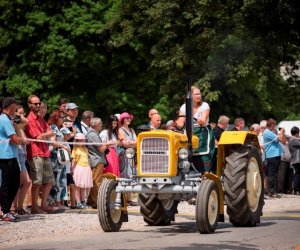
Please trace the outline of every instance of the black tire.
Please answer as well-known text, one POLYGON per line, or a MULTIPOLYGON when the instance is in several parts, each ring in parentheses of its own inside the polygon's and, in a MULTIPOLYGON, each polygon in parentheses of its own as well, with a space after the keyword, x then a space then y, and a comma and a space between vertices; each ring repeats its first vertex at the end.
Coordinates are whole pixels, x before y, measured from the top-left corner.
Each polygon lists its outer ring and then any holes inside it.
POLYGON ((261 217, 264 203, 263 191, 263 176, 261 160, 258 149, 241 145, 233 148, 231 154, 226 159, 226 167, 224 171, 225 181, 224 180, 225 197, 225 201, 227 205, 227 211, 231 223, 235 226, 256 226, 256 224, 260 222, 260 215, 261 217))
POLYGON ((98 212, 98 216, 100 224, 104 232, 115 232, 119 231, 122 225, 123 220, 122 219, 122 213, 121 208, 117 210, 114 208, 115 204, 116 194, 115 190, 117 185, 117 181, 110 179, 108 179, 104 178, 100 186, 97 199, 98 212))
POLYGON ((162 201, 158 199, 155 197, 144 194, 140 193, 142 194, 139 194, 138 200, 140 207, 140 211, 144 218, 144 220, 148 225, 153 226, 163 226, 168 225, 173 221, 175 220, 175 215, 177 212, 178 201, 174 200, 166 200, 162 201))
POLYGON ((211 180, 206 179, 201 182, 197 195, 196 202, 196 222, 198 230, 202 234, 208 234, 214 232, 218 224, 219 215, 220 201, 220 196, 218 188, 215 182, 211 180))

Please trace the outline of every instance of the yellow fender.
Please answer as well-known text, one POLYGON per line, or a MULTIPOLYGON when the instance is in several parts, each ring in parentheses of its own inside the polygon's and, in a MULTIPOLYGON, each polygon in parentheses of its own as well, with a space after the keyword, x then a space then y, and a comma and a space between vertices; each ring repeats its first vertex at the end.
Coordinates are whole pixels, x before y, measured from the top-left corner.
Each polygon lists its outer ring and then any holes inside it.
POLYGON ((222 173, 222 170, 225 166, 225 159, 229 154, 232 145, 241 144, 239 145, 250 144, 257 148, 259 152, 261 152, 260 147, 257 136, 255 133, 248 131, 224 131, 222 134, 218 144, 217 168, 217 176, 221 177, 222 173))
POLYGON ((210 173, 205 173, 204 176, 204 178, 212 180, 216 183, 219 191, 220 196, 218 197, 220 197, 219 204, 220 204, 219 209, 219 214, 224 216, 224 194, 220 179, 217 175, 210 173))
POLYGON ((259 147, 258 139, 255 133, 247 131, 224 131, 221 136, 220 140, 219 141, 219 145, 234 144, 242 144, 242 145, 246 142, 251 142, 255 144, 259 147))

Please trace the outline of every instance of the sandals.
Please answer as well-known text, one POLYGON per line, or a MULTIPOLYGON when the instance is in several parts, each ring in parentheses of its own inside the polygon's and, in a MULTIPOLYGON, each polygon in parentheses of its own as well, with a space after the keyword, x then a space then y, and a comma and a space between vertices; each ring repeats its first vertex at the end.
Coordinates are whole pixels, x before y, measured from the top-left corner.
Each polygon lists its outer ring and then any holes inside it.
POLYGON ((31 210, 31 214, 43 214, 47 213, 43 210, 39 208, 35 208, 37 209, 31 210))
POLYGON ((18 215, 28 215, 29 213, 24 209, 22 208, 17 211, 18 215))

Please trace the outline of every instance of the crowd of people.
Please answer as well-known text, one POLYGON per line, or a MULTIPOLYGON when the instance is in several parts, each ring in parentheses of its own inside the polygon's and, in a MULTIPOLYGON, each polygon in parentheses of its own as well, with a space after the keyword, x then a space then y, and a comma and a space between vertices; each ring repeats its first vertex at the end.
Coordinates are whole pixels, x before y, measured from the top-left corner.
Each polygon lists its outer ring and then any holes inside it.
MULTIPOLYGON (((3 221, 16 222, 20 220, 19 215, 32 214, 42 214, 58 210, 71 209, 97 208, 97 195, 103 176, 108 173, 121 178, 131 178, 135 173, 135 162, 125 157, 125 148, 136 147, 137 137, 135 130, 131 126, 133 115, 127 112, 119 114, 113 114, 108 118, 104 130, 101 118, 95 116, 93 111, 84 111, 81 116, 81 121, 78 120, 78 106, 64 98, 60 99, 57 109, 53 110, 46 122, 47 106, 37 95, 30 95, 27 101, 29 113, 26 117, 24 108, 12 97, 3 98, 0 120, 0 204, 3 221)), ((278 133, 275 128, 277 122, 273 119, 268 119, 252 125, 249 130, 257 134, 261 148, 265 179, 265 192, 271 197, 279 197, 278 193, 291 193, 300 194, 300 149, 299 128, 293 127, 291 132, 292 136, 287 137, 283 128, 278 133)), ((216 125, 209 122, 210 109, 209 104, 203 101, 200 88, 192 86, 194 132, 199 138, 199 147, 194 150, 193 161, 194 166, 201 172, 215 172, 218 143, 223 132, 228 129, 229 119, 226 115, 221 115, 216 125)), ((176 118, 162 125, 161 116, 156 109, 149 109, 149 122, 137 128, 138 132, 144 130, 166 129, 184 133, 186 118, 185 103, 180 108, 176 118)), ((245 119, 236 117, 233 130, 240 131, 245 129, 245 119)), ((127 205, 136 206, 138 202, 134 202, 127 193, 127 205)))

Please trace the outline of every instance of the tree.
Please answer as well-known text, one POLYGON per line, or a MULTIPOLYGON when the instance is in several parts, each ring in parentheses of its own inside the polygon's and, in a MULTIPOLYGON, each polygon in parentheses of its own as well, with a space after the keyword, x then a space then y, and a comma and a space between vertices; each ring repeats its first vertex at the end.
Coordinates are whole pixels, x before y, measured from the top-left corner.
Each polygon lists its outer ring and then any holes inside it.
POLYGON ((190 75, 200 87, 211 107, 211 120, 215 121, 220 114, 226 114, 232 118, 242 116, 250 123, 271 116, 281 119, 287 116, 290 112, 297 113, 299 109, 297 105, 291 105, 294 99, 292 89, 300 85, 296 75, 285 82, 280 75, 280 67, 287 64, 290 69, 296 68, 299 60, 299 8, 295 1, 286 1, 270 0, 262 2, 257 0, 237 1, 170 0, 162 1, 121 0, 103 1, 84 0, 79 2, 61 1, 41 1, 25 0, 13 1, 3 0, 0 4, 0 49, 2 57, 0 63, 0 89, 4 95, 9 94, 25 100, 29 94, 36 93, 53 108, 59 97, 67 97, 78 104, 82 110, 91 109, 104 119, 112 113, 127 111, 136 115, 134 121, 137 125, 147 118, 148 109, 158 107, 164 119, 172 118, 184 99, 187 80, 190 75))

